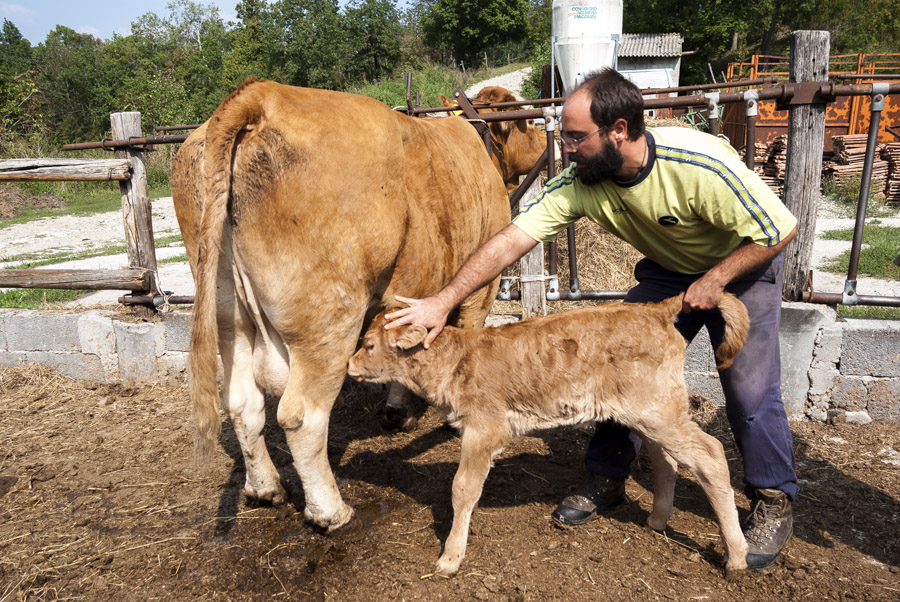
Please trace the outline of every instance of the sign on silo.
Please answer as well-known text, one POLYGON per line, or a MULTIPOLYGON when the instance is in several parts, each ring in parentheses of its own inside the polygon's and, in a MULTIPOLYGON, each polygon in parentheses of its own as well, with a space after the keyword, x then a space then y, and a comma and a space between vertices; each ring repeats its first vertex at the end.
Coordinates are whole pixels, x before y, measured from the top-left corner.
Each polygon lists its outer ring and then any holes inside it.
POLYGON ((553 0, 552 9, 552 25, 553 47, 564 89, 564 94, 569 95, 583 80, 585 75, 605 67, 616 67, 618 43, 622 33, 623 9, 623 0, 553 0))

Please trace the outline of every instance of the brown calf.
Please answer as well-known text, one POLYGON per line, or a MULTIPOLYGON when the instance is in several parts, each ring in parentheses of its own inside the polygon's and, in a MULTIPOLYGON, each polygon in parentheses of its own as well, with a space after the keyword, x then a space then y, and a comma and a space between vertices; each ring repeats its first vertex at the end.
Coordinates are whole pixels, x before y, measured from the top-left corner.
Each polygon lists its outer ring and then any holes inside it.
MULTIPOLYGON (((378 315, 349 363, 349 375, 360 381, 383 383, 394 381, 404 385, 447 414, 448 420, 461 430, 461 459, 452 487, 453 524, 435 571, 448 577, 456 573, 465 554, 470 519, 494 457, 512 437, 545 428, 615 419, 640 435, 650 453, 654 474, 654 501, 647 525, 656 530, 663 530, 672 510, 677 463, 687 466, 707 494, 718 520, 727 556, 726 572, 745 570, 747 545, 740 529, 723 446, 691 420, 683 373, 686 342, 672 324, 682 305, 680 295, 656 304, 612 304, 569 311, 484 330, 445 329, 426 352, 421 345, 427 331, 417 324, 385 331, 383 314, 378 315)), ((746 337, 749 321, 744 305, 727 293, 718 306, 726 322, 726 336, 716 353, 720 369, 729 367, 746 337)))

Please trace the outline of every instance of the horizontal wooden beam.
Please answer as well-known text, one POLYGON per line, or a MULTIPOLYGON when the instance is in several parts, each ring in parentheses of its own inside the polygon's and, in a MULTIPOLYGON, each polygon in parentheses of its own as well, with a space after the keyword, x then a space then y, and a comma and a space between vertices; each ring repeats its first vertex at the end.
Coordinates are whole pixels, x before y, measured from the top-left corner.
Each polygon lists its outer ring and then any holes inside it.
POLYGON ((16 159, 0 160, 0 181, 95 181, 126 180, 131 177, 132 166, 129 159, 96 159, 30 158, 28 159, 16 159))
POLYGON ((84 290, 115 290, 148 291, 152 271, 138 268, 118 270, 101 269, 97 270, 83 269, 34 269, 0 270, 0 288, 30 288, 84 290))

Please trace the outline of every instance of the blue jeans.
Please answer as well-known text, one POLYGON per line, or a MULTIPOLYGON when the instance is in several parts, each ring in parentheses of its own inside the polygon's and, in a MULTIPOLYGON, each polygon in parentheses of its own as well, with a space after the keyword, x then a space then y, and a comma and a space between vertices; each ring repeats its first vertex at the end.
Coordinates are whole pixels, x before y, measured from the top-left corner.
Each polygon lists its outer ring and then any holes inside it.
MULTIPOLYGON (((747 340, 730 368, 719 372, 725 398, 726 414, 743 461, 745 491, 750 497, 757 488, 782 489, 792 501, 798 493, 792 439, 781 395, 781 368, 778 336, 781 316, 783 259, 780 255, 768 265, 729 284, 725 290, 737 296, 746 306, 750 316, 751 324, 747 340)), ((587 451, 586 466, 588 471, 612 477, 627 477, 638 450, 628 428, 614 421, 598 422, 587 451)), ((686 275, 668 271, 649 259, 643 259, 634 267, 638 284, 627 293, 625 303, 658 302, 686 290, 700 275, 686 275)), ((714 349, 722 341, 724 323, 718 310, 677 314, 675 326, 688 341, 692 340, 702 326, 706 326, 714 349)))

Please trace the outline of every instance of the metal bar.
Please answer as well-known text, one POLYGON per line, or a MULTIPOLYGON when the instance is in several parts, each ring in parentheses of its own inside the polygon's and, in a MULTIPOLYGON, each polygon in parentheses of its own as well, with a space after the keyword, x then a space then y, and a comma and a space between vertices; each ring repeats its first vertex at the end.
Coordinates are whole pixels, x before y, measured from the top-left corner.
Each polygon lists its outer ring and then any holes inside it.
POLYGON ((547 164, 549 155, 552 151, 548 150, 551 146, 548 142, 548 147, 532 167, 526 175, 524 179, 509 197, 510 207, 514 207, 521 199, 524 194, 537 178, 540 172, 547 164))
POLYGON ((859 258, 865 221, 865 217, 871 181, 881 113, 884 105, 884 91, 888 88, 888 84, 873 84, 869 129, 867 139, 867 144, 860 188, 856 219, 850 255, 847 279, 844 290, 845 303, 855 304, 859 301, 856 291, 859 258))
POLYGON ((769 84, 776 84, 779 80, 773 77, 763 78, 749 79, 730 81, 723 83, 706 84, 665 88, 651 88, 640 90, 643 95, 651 94, 682 92, 688 92, 729 88, 769 84))
POLYGON ((199 128, 203 124, 193 124, 189 125, 184 125, 162 126, 155 126, 154 131, 158 132, 162 132, 180 130, 195 129, 199 128))
MULTIPOLYGON (((846 304, 842 293, 830 293, 811 291, 804 291, 801 296, 801 301, 805 302, 832 305, 846 304)), ((857 301, 854 305, 860 305, 890 307, 900 307, 900 297, 857 295, 857 301)))
POLYGON ((187 296, 163 295, 156 294, 152 295, 126 295, 118 298, 118 302, 123 305, 129 305, 153 307, 161 307, 167 303, 171 305, 186 305, 193 304, 195 299, 193 295, 187 296))
POLYGON ((190 135, 184 134, 182 135, 152 136, 146 137, 131 137, 126 140, 113 140, 107 139, 97 142, 91 142, 67 144, 62 147, 62 150, 79 150, 100 148, 107 149, 111 149, 140 146, 159 144, 178 143, 184 142, 190 135))
POLYGON ((745 165, 753 171, 755 162, 755 148, 756 136, 755 131, 758 118, 758 98, 756 94, 748 94, 745 98, 745 109, 747 128, 746 132, 745 153, 745 165))

